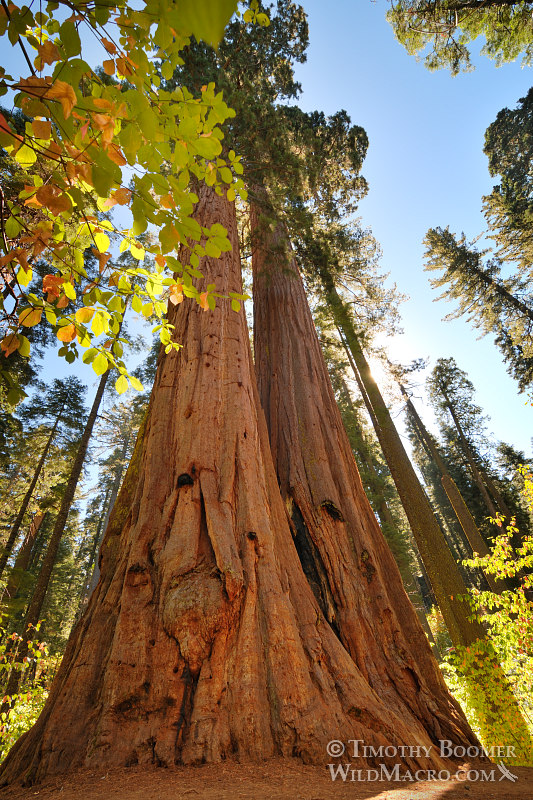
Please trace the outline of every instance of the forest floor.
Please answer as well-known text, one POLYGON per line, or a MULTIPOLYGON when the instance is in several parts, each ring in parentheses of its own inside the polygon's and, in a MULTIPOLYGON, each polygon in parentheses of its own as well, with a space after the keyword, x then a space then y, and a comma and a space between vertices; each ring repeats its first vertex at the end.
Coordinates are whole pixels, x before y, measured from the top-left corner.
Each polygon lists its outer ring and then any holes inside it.
POLYGON ((0 790, 0 800, 144 800, 306 800, 464 800, 533 800, 533 768, 509 768, 517 778, 514 782, 504 777, 496 766, 494 781, 460 780, 399 783, 379 781, 342 781, 339 777, 333 782, 328 768, 308 766, 292 760, 274 759, 257 765, 241 765, 233 762, 197 767, 178 767, 165 769, 156 767, 119 769, 102 774, 92 771, 81 771, 66 777, 51 779, 29 788, 9 787, 0 790))

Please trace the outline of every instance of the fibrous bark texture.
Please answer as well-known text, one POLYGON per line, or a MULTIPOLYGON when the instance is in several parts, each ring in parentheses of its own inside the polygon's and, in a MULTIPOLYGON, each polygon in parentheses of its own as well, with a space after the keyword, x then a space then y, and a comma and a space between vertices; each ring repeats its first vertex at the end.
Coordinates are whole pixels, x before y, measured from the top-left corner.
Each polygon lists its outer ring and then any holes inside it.
MULTIPOLYGON (((356 664, 325 618, 305 576, 292 539, 271 458, 266 427, 257 396, 244 313, 234 313, 225 299, 210 313, 186 301, 170 312, 176 338, 184 346, 160 359, 148 417, 109 524, 100 556, 101 578, 73 635, 44 711, 36 725, 14 747, 3 766, 2 779, 31 781, 78 766, 215 762, 228 756, 250 761, 278 754, 324 763, 330 760, 324 749, 329 739, 361 739, 370 744, 429 744, 440 736, 464 743, 475 740, 439 682, 428 653, 417 666, 388 602, 386 609, 369 576, 382 567, 372 550, 357 576, 371 599, 360 615, 360 635, 366 643, 372 638, 364 631, 371 606, 380 609, 375 634, 386 639, 386 653, 397 662, 388 673, 383 662, 358 652, 356 664), (375 691, 366 678, 380 669, 375 691), (402 707, 399 691, 410 695, 402 707)), ((214 282, 220 292, 240 291, 241 283, 234 206, 209 188, 201 187, 195 216, 204 227, 219 221, 229 230, 234 250, 218 259, 205 258, 201 266, 207 283, 214 282)), ((434 750, 428 759, 404 759, 412 764, 440 763, 434 750)))
POLYGON ((333 392, 302 281, 282 223, 272 230, 272 225, 261 224, 260 207, 252 205, 254 292, 254 345, 258 386, 269 430, 272 453, 281 492, 290 520, 293 537, 305 572, 324 615, 345 646, 368 686, 409 724, 423 728, 438 738, 444 729, 456 725, 469 737, 467 725, 448 693, 414 609, 405 592, 398 569, 365 494, 333 392))

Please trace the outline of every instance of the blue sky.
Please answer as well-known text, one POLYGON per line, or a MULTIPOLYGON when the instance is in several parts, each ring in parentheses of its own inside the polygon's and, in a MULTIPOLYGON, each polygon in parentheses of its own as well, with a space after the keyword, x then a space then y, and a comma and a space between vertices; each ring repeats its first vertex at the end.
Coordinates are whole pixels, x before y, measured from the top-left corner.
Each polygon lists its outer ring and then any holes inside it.
MULTIPOLYGON (((296 68, 303 90, 299 103, 305 110, 318 109, 330 114, 345 107, 354 122, 365 127, 371 144, 362 170, 370 185, 369 195, 359 205, 364 225, 370 225, 383 250, 382 266, 401 291, 411 297, 402 307, 404 335, 386 343, 392 357, 405 362, 418 357, 430 357, 430 368, 438 357, 453 356, 477 388, 476 400, 491 418, 490 427, 496 438, 508 441, 531 455, 532 418, 533 411, 507 375, 498 351, 488 336, 477 341, 477 332, 461 320, 444 323, 440 319, 452 309, 451 304, 433 302, 438 293, 430 288, 427 274, 423 270, 423 239, 427 229, 441 224, 473 238, 482 232, 481 197, 493 186, 482 150, 485 130, 502 107, 515 105, 532 85, 532 71, 516 63, 497 68, 487 58, 475 57, 476 70, 453 78, 445 71, 430 73, 398 44, 386 19, 387 0, 328 0, 302 0, 311 26, 307 63, 296 68)), ((15 74, 26 73, 18 51, 14 48, 7 59, 15 74)), ((50 357, 46 362, 47 371, 65 374, 65 362, 50 357)), ((432 415, 420 398, 417 407, 431 426, 432 415)), ((80 376, 92 387, 94 375, 87 369, 80 376)))
MULTIPOLYGON (((453 356, 477 388, 476 400, 491 418, 490 427, 497 439, 508 441, 531 455, 533 411, 507 374, 499 353, 489 337, 477 341, 478 332, 461 320, 444 323, 439 321, 454 308, 449 302, 432 302, 439 294, 429 286, 428 274, 423 271, 423 239, 428 228, 449 225, 453 232, 463 231, 471 240, 485 229, 480 200, 493 186, 483 151, 484 132, 502 107, 513 107, 533 84, 533 71, 516 63, 497 68, 487 57, 474 57, 475 71, 452 78, 446 71, 430 72, 399 45, 386 18, 387 0, 348 2, 344 0, 302 0, 309 19, 310 39, 307 63, 296 68, 303 90, 299 103, 305 110, 318 109, 330 114, 344 107, 354 122, 366 128, 370 144, 363 170, 371 189, 359 208, 364 224, 370 225, 383 250, 383 268, 410 300, 401 307, 405 334, 389 344, 392 356, 405 362, 417 357, 430 357, 432 366, 437 358, 453 356)), ((428 422, 432 416, 419 400, 418 407, 428 422)))

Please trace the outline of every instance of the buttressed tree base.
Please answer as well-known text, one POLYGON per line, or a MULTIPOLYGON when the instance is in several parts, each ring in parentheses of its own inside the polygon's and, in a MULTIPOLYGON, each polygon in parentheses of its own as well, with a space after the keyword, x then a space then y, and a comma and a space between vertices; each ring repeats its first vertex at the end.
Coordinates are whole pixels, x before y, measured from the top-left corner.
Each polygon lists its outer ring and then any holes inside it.
MULTIPOLYGON (((187 301, 170 310, 176 338, 184 347, 160 358, 149 414, 105 535, 100 558, 101 577, 83 617, 75 627, 43 713, 36 725, 17 742, 3 765, 1 780, 33 782, 77 767, 216 762, 226 758, 257 760, 280 755, 326 765, 328 740, 362 739, 367 745, 434 745, 440 737, 465 745, 477 743, 461 711, 444 688, 422 632, 410 635, 418 622, 398 579, 394 593, 367 598, 359 619, 362 647, 355 661, 325 617, 303 571, 292 536, 272 460, 266 425, 257 392, 244 313, 232 312, 229 300, 221 300, 210 313, 187 301), (372 653, 372 664, 364 668, 370 628, 387 637, 387 646, 372 653)), ((202 185, 195 215, 201 226, 219 222, 226 227, 234 249, 219 259, 205 258, 200 269, 221 293, 242 291, 234 204, 202 185)), ((403 758, 408 768, 444 767, 435 747, 428 758, 403 758)), ((376 585, 387 585, 391 559, 377 558, 370 566, 376 571, 376 585)), ((355 581, 366 583, 349 548, 341 569, 355 581)), ((357 641, 356 622, 351 621, 350 640, 357 641)))

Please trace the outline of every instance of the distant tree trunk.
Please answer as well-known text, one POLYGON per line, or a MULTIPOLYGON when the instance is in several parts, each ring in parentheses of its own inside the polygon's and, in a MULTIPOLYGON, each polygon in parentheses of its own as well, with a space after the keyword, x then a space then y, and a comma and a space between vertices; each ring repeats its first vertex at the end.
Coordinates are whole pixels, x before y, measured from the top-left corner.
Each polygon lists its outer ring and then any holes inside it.
POLYGON ((95 567, 97 560, 97 554, 103 538, 109 519, 112 509, 109 499, 111 494, 111 488, 108 486, 98 521, 95 533, 94 534, 80 597, 78 615, 85 605, 91 592, 94 588, 93 584, 94 576, 96 571, 95 567))
MULTIPOLYGON (((449 474, 445 464, 432 438, 425 427, 404 387, 399 385, 405 399, 412 419, 420 439, 429 451, 441 474, 442 484, 473 552, 481 556, 490 555, 490 551, 481 535, 469 510, 457 486, 449 474)), ((491 573, 483 573, 486 580, 491 590, 498 594, 506 588, 505 582, 496 580, 491 573)))
POLYGON ((405 450, 378 387, 373 378, 348 312, 336 289, 332 276, 326 266, 319 265, 319 273, 334 320, 340 329, 352 355, 376 424, 376 432, 411 528, 451 638, 454 644, 466 646, 485 636, 481 624, 469 620, 470 611, 466 603, 458 599, 468 593, 458 568, 405 450))
MULTIPOLYGON (((271 457, 267 432, 254 378, 245 315, 231 310, 230 301, 222 299, 211 313, 188 301, 168 312, 180 349, 160 358, 148 420, 114 508, 100 554, 101 577, 85 614, 75 628, 43 713, 34 727, 17 742, 1 768, 4 783, 24 775, 26 782, 83 765, 165 764, 214 762, 233 756, 244 762, 281 754, 323 764, 328 740, 359 738, 370 744, 428 744, 440 736, 465 744, 476 740, 438 678, 426 645, 422 652, 423 669, 408 653, 400 656, 405 678, 395 665, 389 670, 406 697, 401 715, 396 689, 375 693, 326 620, 304 574, 290 532, 271 457), (437 692, 430 699, 427 680, 437 692)), ((222 294, 242 291, 234 205, 202 184, 194 216, 204 228, 218 221, 228 229, 234 251, 200 261, 206 284, 213 282, 222 294)), ((394 648, 387 626, 393 612, 383 612, 385 649, 394 648)), ((433 747, 429 758, 404 758, 409 762, 442 763, 433 747)), ((365 559, 361 576, 372 595, 376 584, 364 577, 365 559)), ((366 572, 382 568, 369 559, 366 572)), ((327 520, 327 509, 317 511, 327 520)))
POLYGON ((453 404, 442 387, 439 388, 445 400, 447 409, 452 417, 455 426, 458 433, 462 451, 470 469, 473 478, 482 496, 487 510, 491 517, 496 517, 497 509, 489 493, 479 469, 475 461, 471 448, 455 410, 453 404))
POLYGON ((529 729, 506 676, 497 661, 493 650, 480 623, 470 618, 468 602, 458 599, 467 595, 464 582, 397 432, 387 407, 373 378, 348 311, 337 291, 333 278, 326 264, 319 260, 317 267, 331 311, 349 346, 378 424, 376 431, 429 577, 452 642, 459 647, 473 645, 477 648, 481 642, 491 667, 492 683, 500 688, 505 710, 496 708, 491 699, 491 685, 486 680, 482 682, 474 676, 465 675, 466 684, 478 703, 478 721, 485 741, 499 741, 514 730, 525 744, 520 757, 530 759, 533 751, 533 743, 529 729))
POLYGON ((91 554, 90 563, 91 577, 86 589, 83 600, 88 599, 95 588, 98 582, 100 574, 98 563, 96 556, 98 550, 100 546, 108 524, 112 510, 117 499, 124 471, 123 465, 126 457, 131 437, 131 432, 125 438, 121 452, 119 465, 116 471, 109 498, 106 505, 106 511, 102 526, 99 534, 95 541, 91 554))
MULTIPOLYGON (((18 653, 20 660, 27 656, 29 643, 34 636, 34 628, 38 623, 60 544, 82 470, 87 450, 110 371, 108 370, 101 376, 93 403, 86 423, 63 495, 52 533, 49 542, 25 616, 24 627, 18 653)), ((5 694, 11 696, 17 692, 22 673, 12 669, 6 689, 5 694)))
MULTIPOLYGON (((294 541, 310 584, 325 615, 372 688, 399 709, 414 702, 405 680, 405 653, 410 652, 412 661, 428 665, 422 668, 430 694, 441 693, 440 676, 436 676, 425 637, 403 587, 399 571, 367 500, 336 402, 302 282, 282 223, 273 230, 262 221, 260 206, 252 204, 252 259, 254 278, 254 341, 259 392, 266 416, 281 495, 288 510, 294 541), (383 625, 391 613, 395 623, 383 625), (384 631, 397 632, 391 640, 384 631)), ((421 690, 415 702, 423 719, 421 690)), ((256 187, 253 195, 265 198, 263 189, 256 187)))
POLYGON ((15 597, 21 581, 21 578, 28 567, 35 542, 43 521, 47 512, 38 511, 35 515, 22 545, 18 553, 12 570, 9 576, 8 582, 2 595, 1 604, 3 606, 15 597))
POLYGON ((17 537, 34 490, 43 469, 51 445, 61 418, 64 406, 64 404, 55 420, 27 491, 23 499, 19 510, 5 545, 2 549, 0 556, 0 578, 3 573, 16 541, 17 537))

